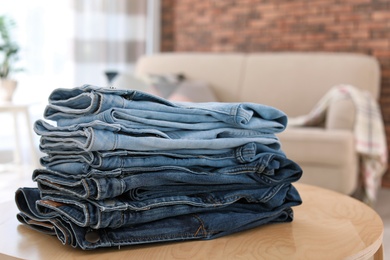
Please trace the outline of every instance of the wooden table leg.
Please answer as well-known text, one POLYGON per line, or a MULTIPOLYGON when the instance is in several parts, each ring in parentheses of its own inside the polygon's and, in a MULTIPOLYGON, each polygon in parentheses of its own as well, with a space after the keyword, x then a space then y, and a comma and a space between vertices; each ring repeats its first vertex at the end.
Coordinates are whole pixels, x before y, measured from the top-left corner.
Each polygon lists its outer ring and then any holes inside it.
POLYGON ((384 258, 383 247, 383 243, 374 255, 374 260, 383 260, 384 258))

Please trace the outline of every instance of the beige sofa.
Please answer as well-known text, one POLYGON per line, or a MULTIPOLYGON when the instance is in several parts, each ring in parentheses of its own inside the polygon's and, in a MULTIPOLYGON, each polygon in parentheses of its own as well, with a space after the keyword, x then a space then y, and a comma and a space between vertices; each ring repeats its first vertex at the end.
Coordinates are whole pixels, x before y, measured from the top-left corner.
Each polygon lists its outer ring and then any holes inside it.
MULTIPOLYGON (((283 111, 291 118, 309 113, 319 100, 334 86, 338 84, 349 84, 359 88, 367 90, 372 93, 373 97, 378 98, 380 82, 380 70, 377 60, 369 56, 356 54, 336 53, 255 53, 251 54, 229 53, 164 53, 140 58, 136 66, 135 75, 141 76, 151 73, 182 73, 189 79, 206 81, 211 87, 218 100, 222 102, 254 102, 273 106, 283 111)), ((329 108, 323 127, 307 127, 289 128, 279 136, 283 149, 287 156, 295 161, 302 167, 304 172, 301 182, 317 185, 350 195, 356 190, 358 181, 358 157, 355 149, 352 128, 355 113, 353 103, 346 101, 340 101, 329 108)))

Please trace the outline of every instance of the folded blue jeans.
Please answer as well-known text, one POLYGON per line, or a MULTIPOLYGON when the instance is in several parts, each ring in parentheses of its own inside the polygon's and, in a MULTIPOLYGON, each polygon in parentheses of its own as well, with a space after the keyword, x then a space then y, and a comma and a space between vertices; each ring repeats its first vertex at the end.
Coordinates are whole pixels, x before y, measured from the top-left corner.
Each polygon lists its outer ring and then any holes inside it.
MULTIPOLYGON (((34 206, 41 217, 46 219, 57 218, 64 218, 81 227, 87 227, 95 229, 106 228, 116 228, 151 222, 167 218, 190 214, 220 212, 227 209, 234 212, 241 212, 254 211, 268 214, 277 211, 281 208, 296 206, 300 204, 301 200, 297 191, 291 184, 287 185, 280 185, 263 189, 257 189, 255 188, 242 191, 225 191, 209 194, 202 193, 197 196, 177 196, 173 195, 144 201, 132 201, 125 199, 118 198, 98 201, 76 199, 73 197, 49 195, 43 195, 42 198, 34 201, 34 206)), ((39 189, 28 189, 29 192, 39 193, 39 189)), ((17 195, 16 200, 26 200, 26 198, 17 195)), ((18 195, 23 195, 27 192, 23 193, 18 195)))
POLYGON ((126 246, 150 243, 180 241, 184 241, 200 239, 205 240, 213 239, 238 232, 250 229, 267 224, 290 222, 293 220, 293 210, 288 205, 269 211, 257 211, 253 208, 243 206, 240 211, 231 210, 229 206, 212 212, 202 212, 195 214, 188 214, 120 228, 111 228, 93 229, 86 227, 81 227, 65 218, 59 217, 54 218, 41 215, 36 206, 36 201, 40 200, 40 195, 38 190, 33 188, 20 188, 16 193, 16 202, 20 211, 17 216, 18 220, 32 228, 43 233, 55 236, 65 245, 69 245, 87 250, 105 247, 126 246))
POLYGON ((172 103, 162 98, 138 91, 109 89, 87 85, 73 89, 56 89, 50 96, 44 115, 46 119, 55 121, 56 127, 40 119, 35 123, 34 130, 41 136, 40 149, 48 155, 40 161, 47 168, 34 170, 33 177, 39 188, 19 188, 15 198, 20 211, 17 216, 19 221, 41 232, 56 236, 63 243, 84 249, 192 239, 211 239, 266 224, 293 221, 293 212, 291 208, 301 204, 301 198, 292 183, 301 177, 302 171, 298 165, 285 157, 276 134, 284 130, 287 123, 287 116, 275 108, 252 103, 172 103))
POLYGON ((275 150, 261 144, 255 143, 249 143, 236 148, 226 149, 222 149, 212 154, 208 154, 204 152, 201 154, 195 153, 191 154, 191 151, 187 150, 177 151, 179 150, 169 151, 136 151, 122 150, 94 152, 84 152, 69 154, 56 154, 52 153, 47 156, 41 157, 40 161, 41 165, 51 170, 72 175, 88 176, 92 176, 95 170, 106 171, 115 170, 119 168, 125 168, 147 166, 151 167, 160 166, 167 166, 172 165, 185 167, 188 166, 197 166, 222 167, 235 166, 241 164, 253 162, 259 160, 265 153, 273 153, 277 156, 285 156, 282 150, 275 150))
MULTIPOLYGON (((88 115, 96 115, 112 108, 130 109, 131 113, 125 113, 118 115, 118 119, 129 121, 131 115, 131 120, 137 120, 141 123, 151 124, 155 126, 171 127, 173 125, 178 129, 206 130, 211 128, 203 128, 203 123, 209 124, 213 125, 222 122, 232 127, 246 129, 263 130, 272 133, 283 131, 287 123, 287 116, 282 112, 275 108, 259 104, 251 103, 224 103, 220 102, 198 103, 173 103, 165 99, 146 93, 134 90, 124 90, 104 88, 88 85, 71 89, 67 89, 59 88, 54 90, 49 97, 49 103, 44 112, 44 118, 51 120, 56 121, 58 126, 70 125, 88 122, 94 119, 88 115)), ((116 119, 115 115, 109 115, 113 123, 116 119)))
POLYGON ((299 204, 299 195, 292 185, 288 184, 283 184, 274 187, 262 188, 252 187, 252 189, 231 191, 225 191, 210 193, 202 193, 191 196, 176 196, 173 191, 170 196, 151 199, 143 201, 131 201, 126 198, 118 197, 107 200, 97 200, 99 201, 77 199, 73 197, 50 195, 44 195, 41 200, 37 201, 37 208, 40 213, 49 217, 64 217, 76 224, 83 227, 90 227, 96 229, 109 227, 116 228, 155 221, 161 219, 182 215, 204 212, 210 212, 227 207, 231 210, 239 212, 243 208, 253 208, 253 210, 264 212, 272 212, 275 208, 279 208, 287 205, 294 206, 299 204))
POLYGON ((199 115, 192 117, 189 115, 183 115, 168 113, 164 113, 159 111, 141 110, 128 108, 126 109, 114 107, 97 114, 90 115, 74 118, 63 118, 56 120, 58 121, 57 126, 64 127, 92 122, 99 121, 111 124, 120 125, 125 128, 138 129, 144 129, 146 128, 155 129, 162 132, 168 132, 180 130, 195 131, 204 131, 222 128, 231 128, 251 130, 267 133, 271 133, 280 132, 283 127, 280 123, 276 123, 272 121, 262 120, 261 125, 258 121, 259 128, 249 127, 242 127, 214 119, 211 121, 208 115, 203 116, 199 115))
MULTIPOLYGON (((79 151, 91 152, 92 151, 108 151, 126 149, 124 150, 142 151, 173 150, 177 149, 200 150, 217 150, 229 148, 233 148, 253 142, 268 146, 273 149, 280 150, 280 144, 278 138, 273 134, 263 134, 255 131, 242 129, 243 130, 233 129, 219 129, 211 130, 206 132, 192 131, 195 136, 191 137, 179 137, 176 139, 152 136, 148 135, 146 136, 124 132, 117 132, 110 130, 102 129, 101 124, 85 127, 81 125, 75 126, 74 130, 70 131, 61 127, 56 127, 42 121, 38 120, 35 125, 35 131, 41 136, 40 143, 40 147, 43 152, 50 153, 55 153, 57 151, 73 153, 79 151)), ((105 127, 113 127, 111 124, 105 127)))
POLYGON ((83 175, 80 174, 72 175, 66 172, 62 173, 46 169, 38 169, 33 172, 33 180, 37 182, 40 189, 44 192, 50 194, 58 194, 70 195, 81 198, 98 200, 116 197, 136 189, 156 186, 163 187, 167 185, 181 187, 185 192, 185 187, 189 185, 202 185, 204 193, 205 192, 217 185, 256 185, 260 187, 267 187, 294 182, 300 179, 303 170, 294 162, 284 157, 270 153, 266 153, 255 162, 233 166, 223 167, 186 167, 170 165, 162 166, 150 166, 121 168, 111 171, 93 171, 83 175))

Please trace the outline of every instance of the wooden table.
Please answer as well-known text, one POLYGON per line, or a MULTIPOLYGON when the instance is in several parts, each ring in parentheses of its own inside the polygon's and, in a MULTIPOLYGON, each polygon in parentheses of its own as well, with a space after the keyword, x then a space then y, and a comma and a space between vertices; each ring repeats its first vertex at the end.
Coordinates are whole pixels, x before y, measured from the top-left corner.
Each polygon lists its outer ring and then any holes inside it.
POLYGON ((91 251, 84 251, 67 246, 63 246, 57 238, 39 233, 19 223, 15 217, 17 209, 13 201, 0 204, 0 259, 13 259, 17 258, 28 259, 158 259, 368 259, 373 256, 377 259, 383 259, 382 239, 383 235, 383 222, 376 212, 364 204, 348 196, 321 188, 302 184, 296 184, 303 200, 303 205, 294 208, 295 218, 292 223, 283 223, 263 226, 239 233, 207 241, 188 241, 184 242, 151 244, 117 248, 99 249, 91 251))

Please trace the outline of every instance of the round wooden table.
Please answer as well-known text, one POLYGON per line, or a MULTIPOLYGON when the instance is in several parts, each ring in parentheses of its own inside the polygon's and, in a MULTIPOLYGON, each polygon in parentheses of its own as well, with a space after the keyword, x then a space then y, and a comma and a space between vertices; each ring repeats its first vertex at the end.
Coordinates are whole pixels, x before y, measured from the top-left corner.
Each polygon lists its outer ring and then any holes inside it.
POLYGON ((295 184, 301 195, 303 202, 302 206, 294 207, 295 217, 293 223, 286 223, 267 225, 239 233, 207 241, 191 241, 168 243, 149 244, 138 246, 128 246, 119 248, 109 248, 85 251, 67 246, 63 246, 57 238, 37 232, 18 222, 15 216, 18 211, 13 201, 0 204, 0 259, 13 259, 17 258, 28 259, 141 259, 299 259, 368 259, 374 255, 374 259, 383 259, 382 239, 383 235, 383 222, 377 213, 366 205, 348 196, 321 188, 302 184, 295 184))

